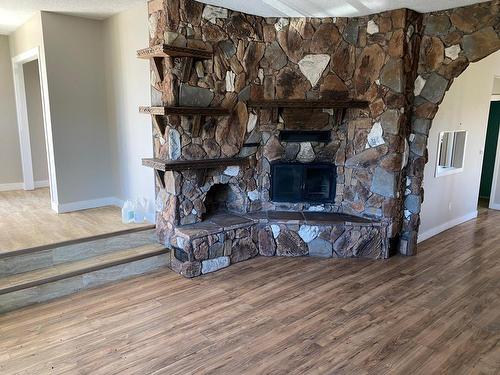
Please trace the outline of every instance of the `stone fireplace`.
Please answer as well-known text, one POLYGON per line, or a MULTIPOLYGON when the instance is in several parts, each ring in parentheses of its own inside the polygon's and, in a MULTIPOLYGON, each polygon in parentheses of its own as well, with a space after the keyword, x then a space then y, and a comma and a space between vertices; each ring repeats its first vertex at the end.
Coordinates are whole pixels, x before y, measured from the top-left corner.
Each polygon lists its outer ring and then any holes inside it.
MULTIPOLYGON (((143 160, 144 164, 155 169, 158 200, 164 208, 158 214, 157 229, 160 241, 172 249, 172 269, 187 277, 199 276, 257 256, 308 256, 346 258, 359 257, 382 259, 398 251, 409 255, 417 241, 414 233, 423 194, 420 190, 427 126, 416 118, 430 117, 433 107, 419 96, 434 88, 445 92, 448 82, 425 64, 436 48, 424 48, 422 43, 438 44, 448 14, 424 15, 405 9, 396 10, 359 18, 292 19, 259 17, 199 3, 193 0, 153 0, 149 2, 150 47, 138 52, 138 56, 151 60, 152 106, 140 109, 153 117, 155 158, 143 160)), ((489 14, 485 4, 476 8, 489 14)), ((485 16, 485 26, 495 21, 485 16)), ((449 56, 448 68, 456 61, 449 56)))

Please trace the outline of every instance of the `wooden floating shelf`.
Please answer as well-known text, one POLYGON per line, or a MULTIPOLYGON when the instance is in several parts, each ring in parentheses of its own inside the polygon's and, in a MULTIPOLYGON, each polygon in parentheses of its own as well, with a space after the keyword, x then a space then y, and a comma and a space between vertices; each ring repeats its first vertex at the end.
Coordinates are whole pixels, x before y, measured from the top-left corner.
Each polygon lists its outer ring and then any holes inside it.
POLYGON ((210 51, 201 49, 185 47, 181 47, 164 44, 160 44, 154 46, 142 49, 137 51, 137 57, 144 59, 158 58, 171 57, 188 57, 198 59, 210 59, 213 57, 213 53, 210 51))
POLYGON ((230 111, 226 109, 218 107, 167 107, 157 106, 153 107, 143 106, 139 108, 140 113, 163 116, 166 115, 175 115, 198 116, 225 116, 230 114, 230 111))
POLYGON ((142 159, 143 166, 146 166, 162 172, 171 171, 198 170, 202 170, 232 166, 243 165, 248 163, 249 159, 236 157, 236 158, 203 159, 201 160, 185 160, 167 161, 155 158, 150 158, 142 159))
POLYGON ((259 108, 267 108, 271 109, 276 108, 284 108, 307 109, 335 109, 358 108, 367 108, 370 102, 359 100, 299 100, 291 100, 281 99, 279 100, 252 100, 248 102, 248 107, 259 108))

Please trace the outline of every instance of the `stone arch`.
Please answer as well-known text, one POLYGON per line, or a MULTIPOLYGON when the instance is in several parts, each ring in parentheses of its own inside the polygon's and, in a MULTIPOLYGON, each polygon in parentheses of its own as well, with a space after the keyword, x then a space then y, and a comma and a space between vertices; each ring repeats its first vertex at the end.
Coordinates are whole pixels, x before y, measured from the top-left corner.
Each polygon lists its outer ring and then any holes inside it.
POLYGON ((245 193, 236 185, 232 183, 226 183, 219 181, 211 185, 209 190, 204 194, 203 199, 204 210, 203 215, 203 219, 219 211, 246 212, 246 204, 245 193))
POLYGON ((202 205, 202 217, 206 219, 206 215, 215 210, 239 212, 243 213, 247 212, 248 202, 248 198, 246 192, 238 183, 238 180, 234 177, 239 175, 240 171, 240 167, 234 166, 236 167, 227 167, 223 174, 217 173, 207 180, 205 186, 202 187, 203 192, 200 198, 202 205), (223 203, 223 206, 218 207, 218 203, 223 203))
POLYGON ((423 183, 424 167, 428 160, 427 146, 430 127, 441 103, 454 80, 473 62, 477 62, 500 49, 500 0, 477 4, 472 6, 425 14, 423 20, 423 35, 421 40, 418 73, 414 87, 415 98, 412 107, 409 142, 410 146, 409 161, 405 171, 406 185, 404 196, 404 213, 399 252, 404 255, 415 255, 420 221, 420 209, 424 198, 423 183))

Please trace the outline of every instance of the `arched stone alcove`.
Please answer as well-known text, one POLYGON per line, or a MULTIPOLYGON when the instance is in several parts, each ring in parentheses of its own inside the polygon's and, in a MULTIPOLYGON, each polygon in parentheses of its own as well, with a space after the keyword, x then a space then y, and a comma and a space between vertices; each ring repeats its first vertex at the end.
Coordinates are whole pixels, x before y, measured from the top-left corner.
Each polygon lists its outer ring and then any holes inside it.
POLYGON ((472 63, 480 60, 500 49, 500 1, 496 0, 467 7, 425 14, 423 20, 423 34, 421 42, 418 69, 418 75, 415 82, 414 90, 415 98, 412 106, 411 131, 408 139, 410 146, 409 162, 406 171, 406 181, 404 207, 404 218, 401 236, 400 251, 403 255, 414 255, 416 251, 417 239, 420 222, 420 210, 424 197, 423 185, 424 167, 428 160, 428 153, 427 148, 429 131, 438 109, 453 81, 472 63))

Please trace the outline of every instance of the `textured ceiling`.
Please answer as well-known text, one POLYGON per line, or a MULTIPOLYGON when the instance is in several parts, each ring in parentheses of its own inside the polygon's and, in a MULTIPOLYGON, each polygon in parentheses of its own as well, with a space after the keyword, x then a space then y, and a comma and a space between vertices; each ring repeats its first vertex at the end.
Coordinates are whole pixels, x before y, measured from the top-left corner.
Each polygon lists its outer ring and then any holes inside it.
POLYGON ((427 12, 452 8, 488 1, 489 0, 200 0, 204 3, 226 7, 232 9, 263 16, 318 17, 346 17, 361 16, 399 8, 407 8, 415 10, 419 12, 427 12))
MULTIPOLYGON (((406 7, 421 12, 425 12, 467 5, 485 1, 484 0, 339 0, 201 0, 205 3, 220 6, 262 16, 288 16, 329 17, 356 16, 365 15, 382 11, 406 7)), ((0 0, 0 34, 8 34, 24 23, 37 11, 42 10, 81 16, 90 18, 103 19, 146 1, 147 0, 0 0)))
POLYGON ((38 11, 42 10, 97 19, 103 19, 115 14, 119 13, 141 3, 146 3, 147 0, 0 0, 0 34, 7 34, 13 31, 24 23, 38 11))

